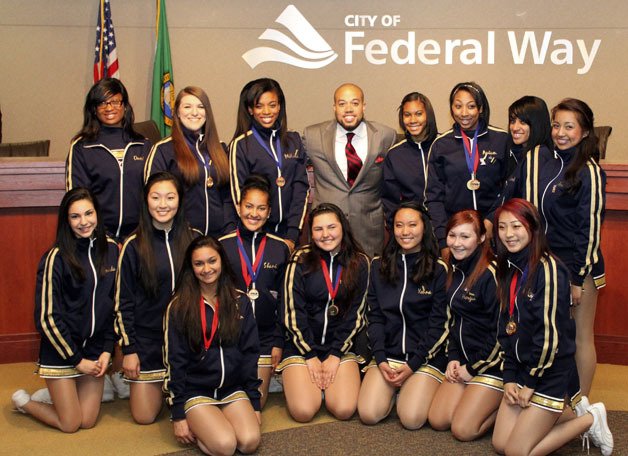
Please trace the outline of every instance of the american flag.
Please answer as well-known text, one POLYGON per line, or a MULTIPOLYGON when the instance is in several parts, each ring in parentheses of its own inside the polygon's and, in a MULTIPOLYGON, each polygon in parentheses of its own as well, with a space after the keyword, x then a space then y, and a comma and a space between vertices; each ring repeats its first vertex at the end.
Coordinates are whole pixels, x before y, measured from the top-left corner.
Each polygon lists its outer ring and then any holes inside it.
POLYGON ((110 0, 99 0, 99 11, 96 32, 95 58, 94 65, 94 84, 103 78, 112 77, 119 78, 119 69, 116 48, 116 44, 113 24, 111 18, 110 0))

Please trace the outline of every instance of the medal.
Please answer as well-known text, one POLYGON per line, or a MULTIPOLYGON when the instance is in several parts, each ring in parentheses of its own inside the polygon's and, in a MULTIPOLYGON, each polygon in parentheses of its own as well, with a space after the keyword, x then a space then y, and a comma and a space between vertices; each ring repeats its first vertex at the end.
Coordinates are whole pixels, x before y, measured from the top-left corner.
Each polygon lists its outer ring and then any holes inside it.
POLYGON ((478 179, 474 178, 468 180, 466 185, 469 190, 474 191, 478 190, 480 187, 480 182, 478 179))
POLYGON ((257 289, 253 288, 251 288, 248 292, 247 294, 250 300, 254 300, 258 299, 260 294, 259 293, 257 289))
POLYGON ((517 324, 513 321, 515 320, 511 320, 507 323, 506 328, 506 334, 509 336, 511 336, 516 333, 517 329, 517 324))
POLYGON ((328 268, 327 264, 324 259, 321 258, 320 261, 323 274, 327 288, 328 292, 328 300, 327 305, 326 312, 329 317, 336 317, 339 313, 339 307, 335 303, 335 298, 338 292, 339 286, 341 281, 342 269, 341 265, 338 266, 336 276, 333 285, 328 268))
POLYGON ((268 143, 264 141, 264 140, 254 125, 251 129, 253 136, 261 147, 265 150, 270 157, 275 163, 277 167, 278 171, 278 176, 276 180, 276 185, 281 188, 286 184, 285 178, 281 176, 282 160, 283 157, 282 152, 281 141, 278 135, 275 138, 275 143, 273 146, 272 135, 268 143))
POLYGON ((264 255, 267 237, 264 235, 254 256, 254 261, 253 265, 244 247, 239 228, 236 231, 237 236, 236 238, 240 260, 242 277, 248 290, 247 295, 252 302, 260 297, 260 293, 255 287, 255 283, 259 274, 262 269, 261 267, 264 255))
POLYGON ((327 314, 328 312, 328 316, 333 317, 337 316, 339 312, 339 308, 335 305, 333 299, 331 303, 332 304, 328 307, 327 314))
MULTIPOLYGON (((477 179, 476 174, 479 163, 478 144, 477 145, 478 139, 479 124, 475 130, 472 142, 464 131, 460 128, 467 167, 471 177, 467 182, 466 186, 471 191, 477 191, 480 187, 480 181, 477 179)), ((477 209, 476 204, 474 198, 474 209, 477 209)))
POLYGON ((505 327, 506 335, 511 336, 515 334, 517 330, 517 324, 514 317, 514 312, 517 300, 517 296, 521 288, 525 283, 527 278, 528 269, 527 265, 522 274, 516 269, 511 280, 510 289, 509 316, 509 320, 505 327))
POLYGON ((213 187, 214 183, 213 177, 209 176, 206 181, 206 186, 209 188, 213 187))

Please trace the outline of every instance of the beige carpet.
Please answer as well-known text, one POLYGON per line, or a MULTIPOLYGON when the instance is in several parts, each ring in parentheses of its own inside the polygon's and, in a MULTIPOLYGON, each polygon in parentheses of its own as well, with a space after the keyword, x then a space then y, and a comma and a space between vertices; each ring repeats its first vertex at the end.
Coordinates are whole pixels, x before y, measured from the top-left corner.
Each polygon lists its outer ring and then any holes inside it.
MULTIPOLYGON (((10 396, 16 389, 23 388, 32 393, 43 385, 43 381, 33 374, 34 365, 30 363, 0 364, 0 395, 3 413, 0 417, 0 455, 81 455, 123 455, 144 456, 176 452, 186 449, 173 438, 172 427, 165 409, 157 423, 147 426, 140 426, 133 423, 128 408, 128 401, 119 400, 103 405, 99 421, 95 429, 79 431, 75 434, 67 435, 39 423, 28 416, 12 411, 10 396)), ((594 401, 604 401, 609 410, 628 411, 628 389, 625 384, 628 377, 628 366, 599 365, 590 398, 594 401)), ((280 434, 273 432, 303 426, 290 419, 283 404, 283 395, 272 394, 264 411, 262 431, 269 436, 262 439, 262 449, 267 448, 264 441, 274 438, 291 439, 289 430, 280 434)), ((326 423, 334 421, 325 411, 321 411, 311 425, 326 423)), ((364 428, 369 432, 386 432, 384 425, 394 426, 390 421, 379 426, 364 428)), ((628 433, 628 429, 612 429, 615 435, 628 433)), ((314 453, 300 451, 303 456, 314 453)), ((317 426, 317 431, 326 428, 317 426)), ((329 448, 327 454, 333 454, 329 448)))

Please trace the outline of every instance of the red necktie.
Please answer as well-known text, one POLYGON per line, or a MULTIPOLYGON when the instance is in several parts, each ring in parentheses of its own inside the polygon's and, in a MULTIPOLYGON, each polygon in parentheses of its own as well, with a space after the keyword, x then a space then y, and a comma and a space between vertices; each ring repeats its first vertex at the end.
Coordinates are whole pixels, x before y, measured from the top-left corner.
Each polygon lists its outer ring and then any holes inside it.
POLYGON ((355 133, 349 132, 347 135, 347 143, 345 147, 345 152, 347 160, 347 181, 349 186, 353 186, 354 182, 358 175, 363 164, 351 142, 353 137, 355 136, 355 133))

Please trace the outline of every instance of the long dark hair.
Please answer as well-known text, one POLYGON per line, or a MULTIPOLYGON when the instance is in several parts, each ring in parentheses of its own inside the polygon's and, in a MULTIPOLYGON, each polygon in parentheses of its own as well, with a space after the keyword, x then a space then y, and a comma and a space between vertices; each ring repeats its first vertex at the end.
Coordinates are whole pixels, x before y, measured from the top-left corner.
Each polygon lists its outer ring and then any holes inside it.
POLYGON ((100 219, 100 207, 98 201, 88 189, 81 187, 76 187, 67 192, 62 199, 58 212, 58 218, 55 244, 59 249, 61 255, 65 262, 69 265, 74 276, 80 281, 84 281, 86 277, 86 273, 76 255, 76 248, 77 238, 71 227, 68 219, 70 206, 76 202, 82 200, 88 200, 93 204, 97 219, 96 227, 94 232, 95 236, 95 266, 99 276, 101 276, 105 273, 107 252, 107 238, 104 225, 100 219))
POLYGON ((285 97, 282 89, 278 82, 273 79, 267 78, 262 78, 248 82, 244 87, 240 94, 237 116, 236 127, 232 140, 233 140, 250 130, 255 122, 253 116, 249 113, 249 109, 253 109, 263 94, 267 92, 271 92, 276 94, 279 102, 280 108, 278 117, 279 131, 278 131, 281 144, 284 149, 288 148, 287 131, 287 110, 285 97))
POLYGON ((171 134, 174 146, 176 163, 183 176, 185 183, 190 187, 199 181, 199 169, 195 155, 190 149, 185 139, 178 113, 182 98, 187 95, 192 95, 200 100, 205 110, 206 119, 203 129, 203 139, 199 146, 201 150, 206 150, 216 170, 218 184, 228 183, 229 179, 229 164, 227 156, 220 142, 210 101, 205 91, 199 87, 187 86, 178 93, 175 101, 172 132, 171 134))
MULTIPOLYGON (((439 255, 438 245, 428 214, 423 206, 414 201, 405 201, 400 204, 393 214, 393 221, 398 212, 403 209, 410 209, 419 213, 423 226, 423 235, 420 246, 421 254, 417 256, 415 263, 412 266, 412 273, 411 280, 416 284, 429 280, 433 275, 439 255)), ((401 248, 396 240, 394 235, 391 235, 383 252, 381 260, 380 274, 389 284, 396 284, 399 278, 397 268, 397 257, 401 252, 401 248)))
POLYGON ((585 102, 578 99, 570 98, 565 98, 560 103, 553 107, 551 113, 553 122, 558 111, 568 111, 573 112, 580 127, 586 134, 581 141, 576 147, 575 152, 575 157, 570 163, 565 171, 565 178, 564 182, 568 193, 575 193, 579 188, 581 183, 578 174, 584 167, 589 159, 593 159, 596 163, 599 159, 599 152, 597 144, 597 140, 594 130, 594 116, 592 110, 585 102))
POLYGON ((403 108, 404 104, 413 101, 417 101, 423 104, 425 108, 425 112, 427 120, 424 132, 424 137, 423 141, 427 141, 431 143, 436 137, 438 134, 436 119, 433 107, 428 97, 418 92, 411 92, 404 96, 398 108, 398 117, 399 125, 402 131, 406 132, 406 128, 403 121, 403 108))
MULTIPOLYGON (((219 323, 217 334, 222 345, 232 345, 238 342, 240 330, 240 312, 237 299, 239 294, 235 287, 234 276, 224 249, 220 243, 210 236, 202 236, 193 240, 186 251, 182 267, 176 283, 172 305, 172 310, 175 324, 178 330, 187 335, 189 345, 195 352, 200 352, 203 342, 203 337, 199 311, 199 304, 201 297, 201 289, 192 266, 192 255, 194 251, 206 247, 212 248, 218 253, 221 261, 221 273, 218 279, 217 288, 217 297, 219 304, 219 323)), ((208 325, 206 337, 210 337, 211 325, 208 325)))
MULTIPOLYGON (((486 233, 486 229, 482 221, 481 216, 477 210, 467 209, 458 212, 452 215, 449 220, 446 227, 446 235, 455 227, 467 223, 471 224, 476 235, 479 241, 486 233)), ((464 283, 464 287, 469 289, 473 286, 488 267, 494 256, 490 246, 490 242, 485 238, 484 242, 476 248, 481 249, 480 257, 473 270, 468 276, 464 283)), ((447 288, 451 284, 453 273, 453 255, 450 253, 448 261, 449 265, 448 272, 447 288)))
POLYGON ((143 136, 133 129, 134 115, 133 109, 130 103, 128 93, 125 87, 121 81, 115 78, 106 78, 100 80, 91 87, 86 97, 83 110, 83 125, 80 131, 75 135, 73 139, 81 138, 87 141, 91 141, 95 140, 99 133, 102 125, 97 116, 98 105, 115 95, 121 94, 125 113, 121 123, 125 139, 129 140, 143 140, 143 136))
POLYGON ((483 123, 485 127, 488 127, 490 118, 490 108, 488 100, 481 86, 473 81, 469 82, 462 82, 455 85, 450 94, 449 99, 450 113, 453 118, 453 113, 452 106, 456 93, 461 90, 468 92, 475 101, 478 108, 481 112, 479 114, 479 118, 483 123))
MULTIPOLYGON (((553 147, 553 143, 551 137, 551 126, 548 109, 544 100, 535 96, 525 96, 512 103, 508 109, 508 117, 509 123, 517 119, 527 124, 530 129, 530 134, 525 146, 524 154, 533 149, 539 145, 545 145, 551 151, 553 147)), ((512 136, 509 135, 510 146, 512 147, 512 136)))
POLYGON ((501 309, 504 310, 509 303, 509 268, 508 263, 509 253, 499 236, 499 217, 504 212, 510 212, 525 228, 530 238, 529 248, 528 265, 528 273, 526 283, 523 284, 523 289, 526 294, 529 291, 529 287, 536 272, 542 257, 550 255, 549 247, 545 236, 540 217, 537 208, 529 202, 523 199, 518 198, 514 198, 507 201, 495 211, 495 223, 493 229, 496 242, 498 291, 501 309))
POLYGON ((184 252, 192 240, 192 235, 184 214, 183 203, 184 196, 181 183, 177 177, 168 172, 159 172, 150 176, 144 187, 142 204, 140 210, 140 218, 136 233, 138 254, 140 258, 140 279, 142 287, 148 296, 155 297, 159 289, 159 285, 156 273, 156 267, 155 254, 152 243, 153 221, 148 209, 148 198, 152 187, 159 182, 172 182, 176 189, 179 197, 179 206, 172 222, 171 233, 173 237, 173 245, 172 254, 175 274, 181 268, 184 252))
MULTIPOLYGON (((314 220, 317 216, 328 213, 334 215, 340 222, 342 229, 342 238, 338 255, 336 256, 337 260, 343 267, 342 282, 346 292, 343 299, 336 300, 340 310, 341 314, 345 312, 356 293, 360 291, 356 289, 360 267, 361 258, 366 258, 364 251, 354 236, 347 218, 339 207, 330 203, 321 203, 309 213, 309 222, 310 230, 312 229, 314 220)), ((323 250, 318 247, 314 242, 310 243, 311 248, 300 258, 305 267, 305 272, 310 273, 321 269, 320 261, 323 250)))

